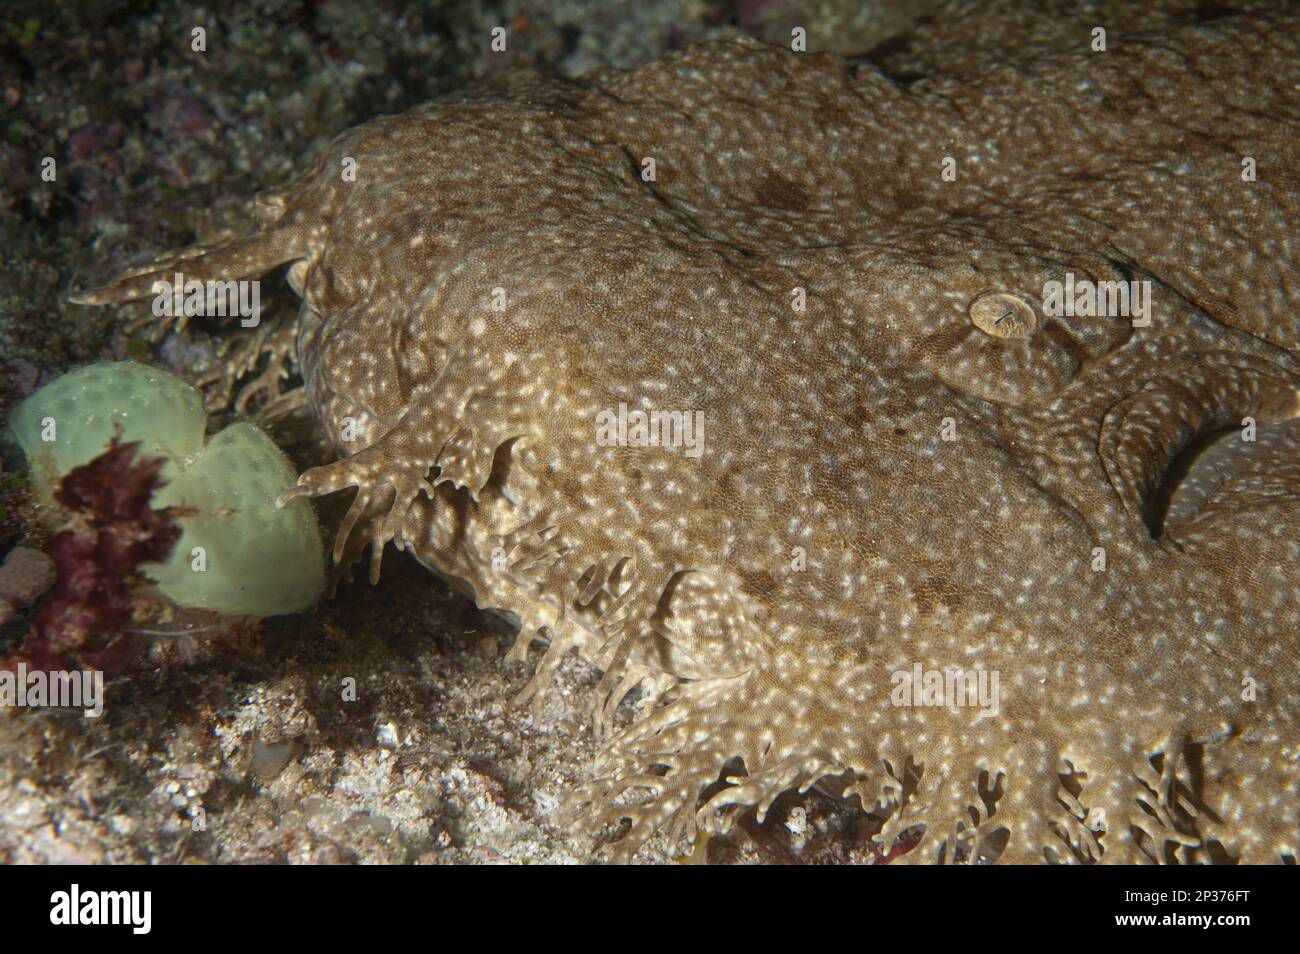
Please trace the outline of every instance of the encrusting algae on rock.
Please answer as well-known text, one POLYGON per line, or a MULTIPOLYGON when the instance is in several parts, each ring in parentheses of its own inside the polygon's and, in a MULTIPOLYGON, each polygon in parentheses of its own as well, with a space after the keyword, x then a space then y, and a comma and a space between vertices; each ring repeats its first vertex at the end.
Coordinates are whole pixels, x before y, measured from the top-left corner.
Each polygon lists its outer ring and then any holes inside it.
POLYGON ((518 657, 538 638, 550 644, 525 697, 539 700, 564 655, 575 649, 605 671, 592 711, 603 732, 622 698, 639 689, 637 719, 610 738, 582 802, 593 825, 631 822, 615 853, 625 859, 654 831, 724 830, 741 810, 834 777, 880 819, 879 845, 925 833, 903 861, 1293 861, 1300 847, 1300 602, 1292 570, 1300 556, 1299 257, 1286 253, 1300 215, 1300 107, 1287 76, 1300 54, 1300 19, 1281 16, 1225 19, 1093 54, 1085 45, 968 76, 903 84, 874 68, 742 42, 696 47, 634 72, 596 72, 582 85, 530 77, 467 93, 345 132, 297 182, 258 199, 256 229, 224 243, 166 254, 77 300, 100 305, 150 296, 162 278, 230 281, 284 266, 304 304, 289 337, 305 383, 284 400, 309 406, 341 459, 306 472, 281 502, 357 488, 333 552, 344 565, 392 540, 487 606, 519 619, 518 657), (1149 284, 1150 321, 1046 313, 1043 288, 1077 281, 1149 284), (987 707, 948 691, 952 671, 998 690, 987 707), (625 407, 639 430, 598 442, 597 423, 625 407), (703 420, 699 456, 681 452, 685 421, 703 420), (1243 176, 1243 157, 1259 160, 1259 179, 1243 176), (903 705, 894 691, 920 669, 903 705))

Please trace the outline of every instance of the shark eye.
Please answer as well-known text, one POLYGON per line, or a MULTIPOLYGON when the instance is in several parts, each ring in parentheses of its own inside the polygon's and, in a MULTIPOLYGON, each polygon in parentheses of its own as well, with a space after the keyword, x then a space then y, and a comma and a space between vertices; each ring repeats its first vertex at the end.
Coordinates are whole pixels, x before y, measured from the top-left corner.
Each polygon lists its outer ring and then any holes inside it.
POLYGON ((979 264, 919 270, 876 291, 882 300, 875 313, 878 320, 905 340, 917 360, 951 388, 984 400, 1016 407, 1045 406, 1057 398, 1076 378, 1132 337, 1134 324, 1131 316, 1092 315, 1093 309, 1055 313, 1049 291, 1066 274, 1079 282, 1119 284, 1127 276, 1105 261, 1090 261, 1068 266, 1054 261, 1027 259, 1017 253, 982 250, 972 259, 979 264))
POLYGON ((1023 297, 1002 292, 995 292, 982 295, 973 301, 969 310, 972 323, 983 332, 991 337, 1007 339, 1023 339, 1032 336, 1038 325, 1038 314, 1023 297))

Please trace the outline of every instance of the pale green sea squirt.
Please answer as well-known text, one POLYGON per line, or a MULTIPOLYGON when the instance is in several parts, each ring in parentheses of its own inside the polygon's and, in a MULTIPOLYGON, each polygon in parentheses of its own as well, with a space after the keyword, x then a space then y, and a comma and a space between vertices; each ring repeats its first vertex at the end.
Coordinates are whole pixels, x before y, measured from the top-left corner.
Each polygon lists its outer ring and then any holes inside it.
POLYGON ((152 507, 178 506, 194 511, 179 518, 183 533, 167 562, 142 567, 167 597, 182 606, 206 609, 233 615, 270 616, 307 610, 319 600, 325 589, 325 558, 314 512, 306 499, 296 499, 277 510, 276 496, 294 484, 297 474, 291 463, 266 434, 248 422, 233 424, 205 442, 206 417, 200 392, 174 374, 133 362, 107 362, 87 366, 59 378, 27 399, 12 416, 11 429, 30 461, 32 486, 39 502, 50 503, 58 479, 105 451, 118 427, 123 441, 141 441, 140 454, 166 458, 162 475, 166 483, 153 496, 152 507))

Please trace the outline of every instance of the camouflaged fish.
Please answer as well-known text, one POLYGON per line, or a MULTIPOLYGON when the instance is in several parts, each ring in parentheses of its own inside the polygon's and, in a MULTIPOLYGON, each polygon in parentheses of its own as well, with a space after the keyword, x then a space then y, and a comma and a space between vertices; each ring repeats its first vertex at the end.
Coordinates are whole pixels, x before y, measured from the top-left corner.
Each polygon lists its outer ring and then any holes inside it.
POLYGON ((516 656, 540 639, 548 647, 525 696, 538 700, 572 649, 604 670, 592 711, 608 742, 581 801, 591 825, 622 824, 614 856, 625 860, 658 828, 683 837, 727 828, 741 812, 822 782, 873 815, 879 846, 924 833, 905 861, 1293 861, 1300 849, 1300 605, 1294 568, 1300 555, 1300 106, 1296 17, 1230 18, 1093 52, 1086 43, 971 73, 904 82, 874 67, 740 41, 695 47, 633 72, 599 71, 579 84, 529 75, 464 93, 345 132, 291 185, 258 198, 256 227, 238 238, 162 256, 77 300, 100 304, 150 297, 157 279, 237 280, 284 266, 302 304, 297 321, 259 336, 221 371, 231 380, 253 367, 277 408, 307 408, 329 436, 338 461, 306 471, 291 496, 356 491, 334 551, 344 565, 390 541, 521 627, 516 656), (300 369, 302 388, 280 390, 287 369, 300 369))

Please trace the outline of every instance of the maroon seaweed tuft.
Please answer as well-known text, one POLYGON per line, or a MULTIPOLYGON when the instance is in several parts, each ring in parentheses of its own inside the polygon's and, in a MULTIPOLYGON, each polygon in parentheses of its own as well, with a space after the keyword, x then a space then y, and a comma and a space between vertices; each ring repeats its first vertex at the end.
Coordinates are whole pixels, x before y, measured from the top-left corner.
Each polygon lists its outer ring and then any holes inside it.
POLYGON ((104 453, 70 472, 61 483, 54 500, 68 513, 68 526, 52 540, 49 550, 57 572, 55 588, 38 607, 33 631, 16 655, 0 665, 22 661, 42 669, 58 668, 72 657, 82 666, 112 670, 122 669, 135 653, 138 643, 126 630, 145 608, 139 587, 141 564, 166 560, 181 533, 177 508, 153 509, 150 504, 153 493, 163 484, 160 474, 165 461, 160 458, 137 458, 139 442, 121 443, 115 438, 104 453))

